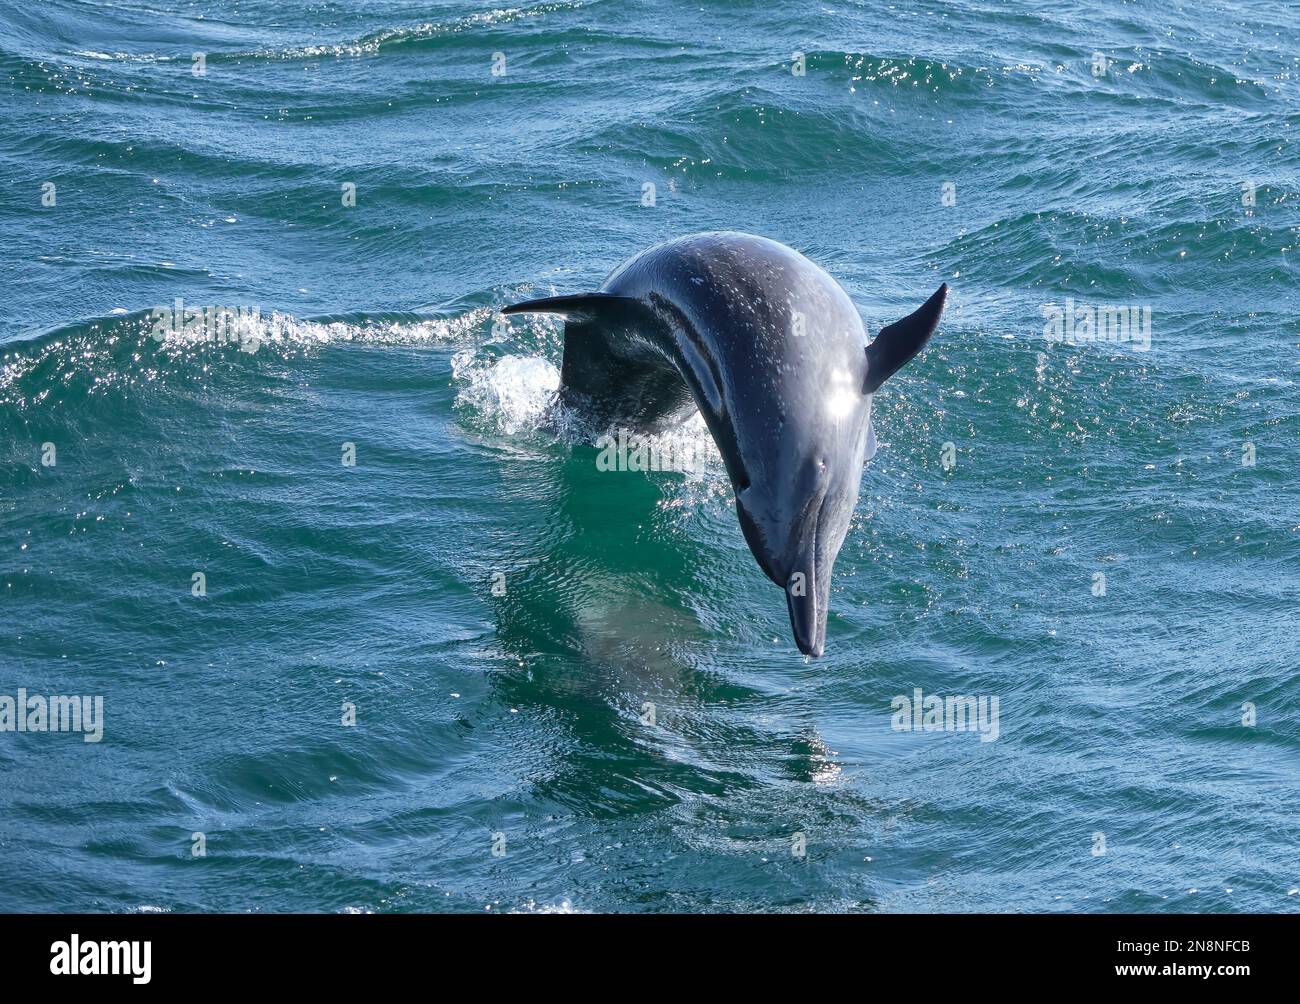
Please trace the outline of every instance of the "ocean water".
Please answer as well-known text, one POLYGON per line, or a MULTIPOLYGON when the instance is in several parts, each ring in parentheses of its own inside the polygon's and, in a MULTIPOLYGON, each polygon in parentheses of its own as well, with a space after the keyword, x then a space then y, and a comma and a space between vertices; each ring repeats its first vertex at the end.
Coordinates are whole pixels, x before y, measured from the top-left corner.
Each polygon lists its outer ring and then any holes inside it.
POLYGON ((104 736, 0 732, 0 909, 11 911, 1300 911, 1300 496, 1298 476, 1300 13, 1285 3, 726 2, 115 2, 0 3, 0 693, 102 696, 104 736), (931 347, 875 397, 878 450, 836 570, 826 657, 808 661, 794 649, 781 593, 763 577, 740 536, 731 489, 716 461, 699 474, 604 472, 554 402, 563 329, 546 317, 498 318, 499 307, 527 297, 592 289, 614 265, 657 240, 710 228, 758 232, 800 249, 841 281, 874 332, 949 281, 951 303, 931 347), (929 695, 997 698, 998 734, 895 729, 895 698, 929 695), (1050 339, 1051 305, 1150 308, 1149 340, 1050 339), (154 333, 155 307, 252 307, 233 343, 154 333))

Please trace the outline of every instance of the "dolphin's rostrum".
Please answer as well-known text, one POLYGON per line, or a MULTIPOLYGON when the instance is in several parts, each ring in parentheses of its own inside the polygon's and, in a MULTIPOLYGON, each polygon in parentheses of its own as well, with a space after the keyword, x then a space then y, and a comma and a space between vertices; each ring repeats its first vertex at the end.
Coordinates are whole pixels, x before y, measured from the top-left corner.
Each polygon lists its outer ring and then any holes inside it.
POLYGON ((828 273, 796 251, 767 239, 733 231, 690 235, 649 248, 613 271, 598 292, 541 299, 508 306, 502 313, 549 312, 566 317, 561 389, 566 405, 584 410, 601 424, 651 431, 674 425, 698 408, 719 448, 735 492, 741 530, 762 570, 785 591, 796 645, 806 655, 820 656, 824 649, 832 568, 856 505, 863 466, 876 449, 871 423, 872 395, 886 379, 918 353, 936 327, 946 299, 945 283, 913 314, 884 328, 869 345, 860 316, 846 293, 828 273))

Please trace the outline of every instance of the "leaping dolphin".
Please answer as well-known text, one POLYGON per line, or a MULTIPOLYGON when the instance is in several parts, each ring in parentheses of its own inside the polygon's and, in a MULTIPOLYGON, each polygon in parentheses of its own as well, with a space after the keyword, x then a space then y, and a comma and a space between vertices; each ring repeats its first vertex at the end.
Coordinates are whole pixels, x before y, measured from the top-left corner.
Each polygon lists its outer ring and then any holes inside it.
POLYGON ((763 572, 785 591, 795 643, 806 656, 823 655, 832 570, 857 501, 864 462, 876 451, 871 421, 872 396, 882 383, 918 353, 935 329, 946 300, 946 282, 913 314, 883 328, 870 345, 860 316, 845 291, 827 272, 799 253, 773 240, 737 232, 710 232, 671 240, 639 253, 612 272, 597 292, 537 299, 505 307, 503 314, 546 312, 565 316, 565 336, 561 376, 561 400, 603 424, 653 432, 685 419, 698 408, 718 446, 734 489, 741 530, 763 572))

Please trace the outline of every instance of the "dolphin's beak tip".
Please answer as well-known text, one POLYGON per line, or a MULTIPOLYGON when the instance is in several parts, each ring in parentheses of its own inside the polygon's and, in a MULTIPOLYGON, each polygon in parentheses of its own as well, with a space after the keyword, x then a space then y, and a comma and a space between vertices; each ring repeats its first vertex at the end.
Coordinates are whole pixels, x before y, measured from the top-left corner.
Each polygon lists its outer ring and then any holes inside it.
POLYGON ((824 645, 821 643, 808 644, 805 640, 796 635, 795 641, 798 648, 802 654, 814 658, 818 658, 822 656, 824 652, 824 645))
POLYGON ((820 626, 818 604, 810 597, 794 597, 787 589, 787 596, 793 637, 797 647, 802 654, 812 657, 820 657, 824 650, 824 628, 820 626))

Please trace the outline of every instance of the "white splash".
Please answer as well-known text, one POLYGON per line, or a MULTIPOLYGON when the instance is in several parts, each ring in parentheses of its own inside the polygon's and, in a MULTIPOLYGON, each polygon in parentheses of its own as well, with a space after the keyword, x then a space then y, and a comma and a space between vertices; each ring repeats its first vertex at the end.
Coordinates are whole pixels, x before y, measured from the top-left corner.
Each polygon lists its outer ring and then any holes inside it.
POLYGON ((509 436, 536 429, 554 412, 560 383, 560 373, 557 367, 547 359, 535 356, 506 355, 496 359, 481 359, 472 350, 456 354, 452 361, 453 378, 461 385, 456 398, 457 405, 467 406, 490 421, 500 431, 509 436))

